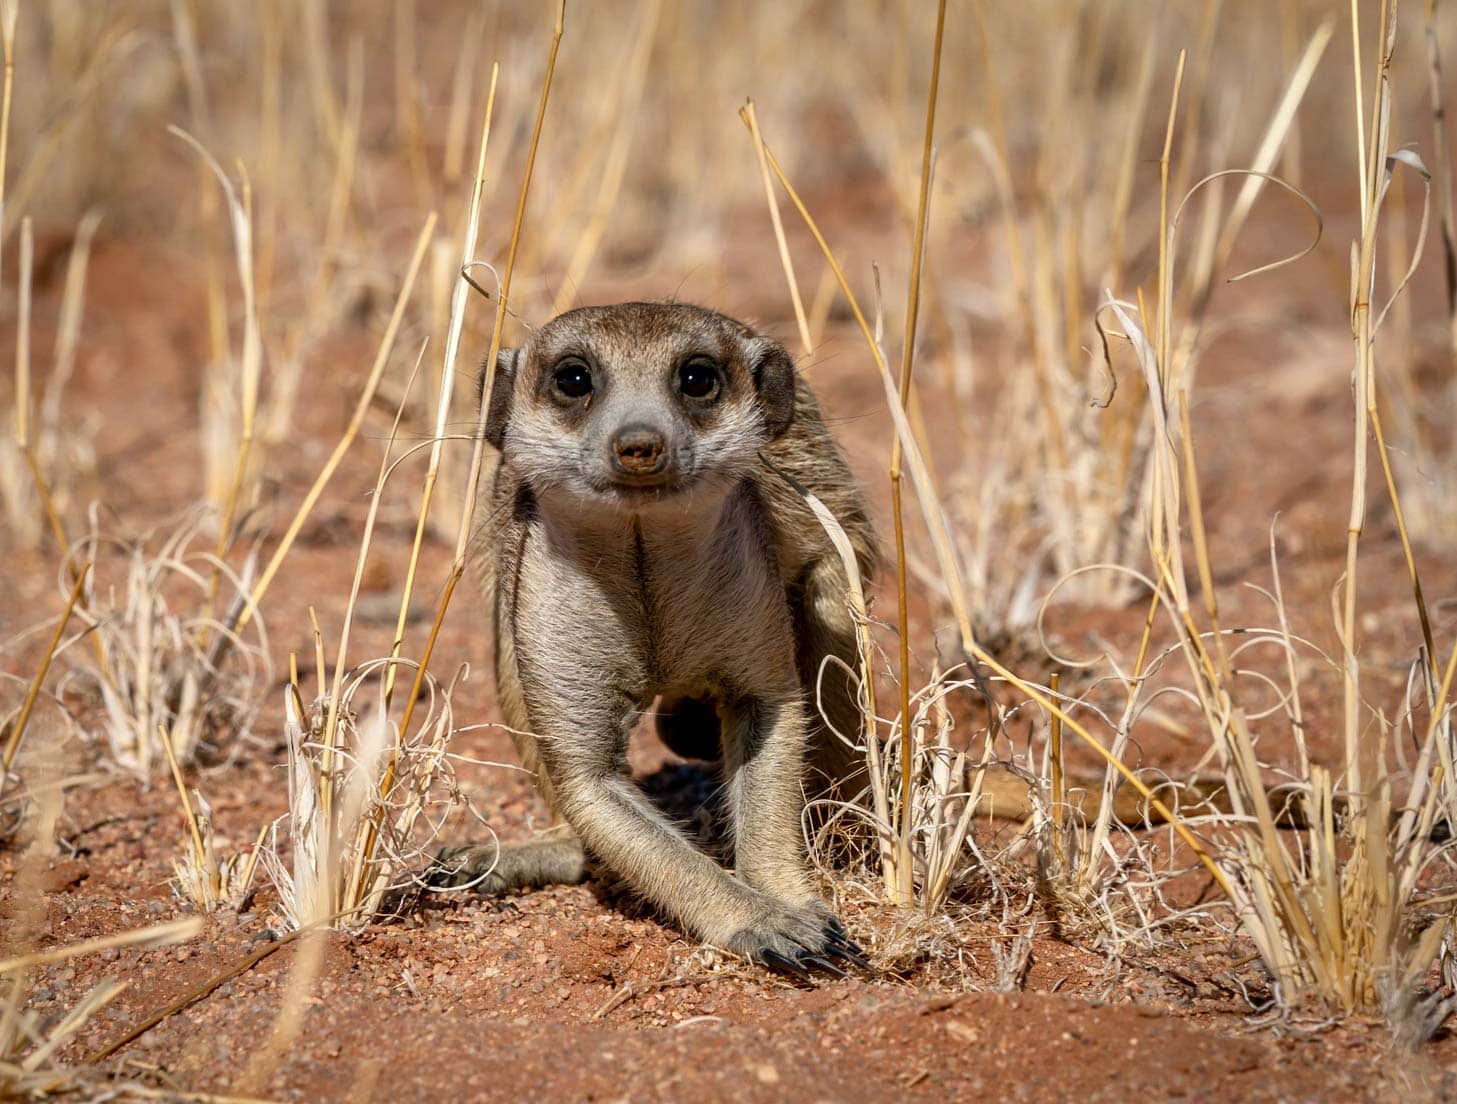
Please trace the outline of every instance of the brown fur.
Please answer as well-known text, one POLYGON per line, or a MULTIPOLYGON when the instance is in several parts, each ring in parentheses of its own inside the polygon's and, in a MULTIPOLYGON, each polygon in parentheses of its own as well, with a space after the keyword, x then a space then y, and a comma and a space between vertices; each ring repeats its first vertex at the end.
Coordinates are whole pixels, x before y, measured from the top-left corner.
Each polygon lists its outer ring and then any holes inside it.
POLYGON ((453 850, 440 856, 456 882, 472 878, 485 890, 582 880, 588 854, 699 938, 764 963, 796 971, 857 955, 806 872, 801 827, 805 783, 820 791, 854 779, 861 758, 832 729, 853 740, 860 730, 854 685, 827 656, 854 665, 854 628, 845 604, 843 569, 822 528, 799 496, 759 455, 823 499, 848 533, 867 576, 877 561, 874 536, 859 490, 822 420, 817 402, 782 347, 723 315, 677 303, 629 303, 573 311, 556 318, 500 359, 486 432, 502 453, 473 553, 492 612, 499 700, 524 765, 533 775, 557 822, 541 840, 453 850), (663 738, 684 754, 722 759, 735 859, 733 874, 698 849, 644 798, 627 773, 626 747, 635 719, 660 696, 663 738), (829 725, 812 709, 817 681, 829 725), (707 379, 715 381, 711 395, 690 393, 707 379))

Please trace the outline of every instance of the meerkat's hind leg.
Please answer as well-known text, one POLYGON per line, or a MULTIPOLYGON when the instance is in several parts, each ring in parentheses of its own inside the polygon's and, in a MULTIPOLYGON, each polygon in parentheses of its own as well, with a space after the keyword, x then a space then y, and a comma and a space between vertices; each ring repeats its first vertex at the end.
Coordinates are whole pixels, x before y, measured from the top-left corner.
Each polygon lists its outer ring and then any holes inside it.
POLYGON ((863 749, 864 721, 858 686, 859 657, 856 629, 847 604, 843 570, 838 562, 827 558, 817 561, 805 574, 795 591, 793 604, 799 645, 798 665, 811 716, 808 762, 812 781, 811 790, 852 799, 868 782, 863 749), (840 662, 825 662, 829 656, 840 662))
POLYGON ((576 884, 585 880, 588 873, 587 860, 580 841, 571 831, 562 826, 538 840, 476 844, 442 848, 426 878, 432 886, 443 888, 468 887, 482 894, 498 894, 514 888, 533 888, 556 884, 576 884))

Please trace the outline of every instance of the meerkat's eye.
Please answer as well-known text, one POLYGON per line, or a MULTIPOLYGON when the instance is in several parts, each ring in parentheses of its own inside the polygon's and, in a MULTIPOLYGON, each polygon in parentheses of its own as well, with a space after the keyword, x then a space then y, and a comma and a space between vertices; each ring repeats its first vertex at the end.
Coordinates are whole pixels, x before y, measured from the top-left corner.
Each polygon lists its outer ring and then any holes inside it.
POLYGON ((705 357, 693 357, 682 364, 678 371, 678 383, 680 392, 686 397, 699 400, 712 398, 718 393, 720 378, 717 366, 713 361, 705 357))
POLYGON ((557 391, 566 398, 575 400, 591 394, 593 390, 593 382, 590 370, 586 363, 576 358, 566 358, 557 365, 554 374, 554 384, 557 391))

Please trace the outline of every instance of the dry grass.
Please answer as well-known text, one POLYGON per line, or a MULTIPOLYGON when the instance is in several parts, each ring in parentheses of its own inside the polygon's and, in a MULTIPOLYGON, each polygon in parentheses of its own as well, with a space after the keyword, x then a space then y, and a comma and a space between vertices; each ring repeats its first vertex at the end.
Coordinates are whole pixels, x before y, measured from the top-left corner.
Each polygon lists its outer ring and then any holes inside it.
MULTIPOLYGON (((389 894, 397 895, 410 879, 404 872, 425 854, 414 829, 422 814, 440 799, 436 787, 450 785, 446 746, 455 729, 450 703, 451 686, 442 689, 420 664, 392 656, 347 669, 348 653, 361 584, 387 482, 398 463, 391 457, 404 407, 403 399, 383 454, 360 546, 330 684, 321 633, 312 606, 308 614, 313 627, 319 693, 307 717, 294 656, 284 703, 289 775, 289 811, 285 823, 292 861, 285 866, 275 830, 263 857, 287 921, 295 930, 327 925, 355 931, 377 918, 389 894), (414 684, 400 720, 390 716, 397 673, 414 670, 414 684), (426 715, 412 734, 411 723, 420 694, 429 695, 426 715), (357 694, 377 683, 377 696, 371 705, 355 704, 357 694)), ((410 590, 408 583, 401 601, 399 648, 410 590)), ((422 504, 417 534, 429 505, 422 504)))
POLYGON ((257 710, 260 690, 270 676, 268 640, 260 619, 254 619, 247 640, 238 626, 248 602, 254 572, 251 556, 240 575, 213 553, 199 549, 210 514, 198 509, 177 524, 130 542, 100 532, 100 511, 92 511, 90 531, 80 545, 80 556, 95 565, 86 586, 86 604, 76 614, 102 646, 103 663, 77 657, 72 660, 84 680, 99 696, 103 706, 102 734, 114 763, 146 780, 173 755, 182 764, 226 759, 247 738, 257 710), (212 598, 220 581, 226 603, 220 615, 211 614, 212 598), (230 642, 226 651, 215 648, 218 640, 230 642))
MULTIPOLYGON (((22 846, 8 903, 4 958, 0 962, 0 1091, 12 1098, 42 1097, 80 1089, 88 1073, 59 1063, 56 1055, 88 1020, 125 990, 127 982, 110 978, 99 982, 59 1017, 43 1018, 26 1006, 35 970, 48 964, 124 946, 163 945, 193 938, 203 926, 198 918, 188 918, 92 939, 40 948, 41 941, 51 942, 44 923, 45 897, 41 881, 56 849, 58 822, 62 814, 63 786, 40 785, 23 827, 22 846)), ((56 781, 56 756, 46 755, 37 776, 51 783, 56 781)))
MULTIPOLYGON (((1381 210, 1395 161, 1388 160, 1389 68, 1397 30, 1385 4, 1375 33, 1364 38, 1352 8, 1361 234, 1352 249, 1352 327, 1356 348, 1355 456, 1345 574, 1332 601, 1342 652, 1327 664, 1344 688, 1344 762, 1335 770, 1314 763, 1306 745, 1300 656, 1307 645, 1293 636, 1272 543, 1270 601, 1276 629, 1242 631, 1253 639, 1237 644, 1221 620, 1189 417, 1191 379, 1174 355, 1172 274, 1178 215, 1167 222, 1167 247, 1160 255, 1158 310, 1152 322, 1141 309, 1110 299, 1107 306, 1134 351, 1156 422, 1151 491, 1146 509, 1156 602, 1168 611, 1232 809, 1214 820, 1210 834, 1235 912, 1270 973, 1276 1002, 1286 1011, 1312 997, 1337 1012, 1383 1007, 1404 1019, 1394 1026, 1411 1038, 1425 1037, 1442 1021, 1422 990, 1447 933, 1447 918, 1430 915, 1418 897, 1418 881, 1441 852, 1432 829, 1448 812, 1444 758, 1449 756, 1451 664, 1440 678, 1414 561, 1407 558, 1425 639, 1418 641, 1407 697, 1393 720, 1366 703, 1360 692, 1362 664, 1357 652, 1359 544, 1364 521, 1369 423, 1385 456, 1375 405, 1374 334, 1385 311, 1373 315, 1372 282, 1381 210), (1306 809, 1307 826, 1292 838, 1282 834, 1258 740, 1262 720, 1276 716, 1286 721, 1297 764, 1287 791, 1306 809), (1242 669, 1242 652, 1270 645, 1282 659, 1284 679, 1242 669), (1362 51, 1374 47, 1374 90, 1367 99, 1362 77, 1362 51), (1389 748, 1413 747, 1416 759, 1392 771, 1389 748), (1253 707, 1251 685, 1278 697, 1273 709, 1253 707), (1194 571, 1185 565, 1185 534, 1192 538, 1194 571), (1190 577, 1197 577, 1202 602, 1191 597, 1190 577)), ((1394 482, 1387 481, 1399 527, 1403 514, 1394 482)))
POLYGON ((389 718, 383 689, 391 661, 378 659, 351 673, 334 697, 321 698, 305 716, 293 686, 286 693, 290 811, 282 832, 292 851, 286 864, 276 829, 263 853, 264 864, 278 889, 280 906, 291 928, 323 923, 357 931, 377 918, 390 897, 417 883, 411 872, 425 865, 439 827, 430 820, 449 804, 443 797, 452 790, 445 750, 455 726, 449 700, 451 686, 440 686, 427 676, 425 687, 430 706, 409 739, 397 737, 398 723, 389 718), (424 833, 415 831, 424 817, 424 833), (326 730, 332 715, 334 731, 326 730))
POLYGON ((54 350, 38 410, 32 376, 32 314, 34 246, 31 220, 21 222, 14 383, 0 394, 14 408, 13 436, 0 437, 0 500, 11 536, 17 547, 35 546, 46 534, 62 550, 68 545, 63 517, 74 510, 96 479, 96 459, 92 441, 96 418, 63 415, 62 399, 74 373, 91 247, 100 223, 100 214, 93 210, 82 216, 72 245, 56 328, 54 350))
MULTIPOLYGON (((521 328, 581 300, 675 293, 742 314, 777 252, 807 372, 840 347, 848 308, 893 426, 885 443, 897 561, 895 627, 879 624, 857 585, 862 687, 871 785, 863 801, 818 818, 820 854, 852 820, 871 828, 869 865, 836 879, 902 908, 875 949, 897 963, 957 952, 948 932, 969 907, 1001 920, 993 968, 999 987, 1021 986, 1039 924, 1119 950, 1159 943, 1175 925, 1239 926, 1265 964, 1282 1011, 1314 998, 1337 1013, 1383 1006, 1409 1039, 1429 1036, 1448 1011, 1428 990, 1450 915, 1432 884, 1451 881, 1433 826, 1457 818, 1449 646, 1419 587, 1423 550, 1448 540, 1457 292, 1449 281, 1437 312, 1400 288, 1430 275, 1429 231, 1451 271, 1454 229, 1441 71, 1453 39, 1434 0, 1390 25, 1411 56, 1424 44, 1423 157, 1401 152, 1412 113, 1391 95, 1387 19, 1352 5, 1357 125, 1349 124, 1350 84, 1327 57, 1347 15, 1283 3, 1284 45, 1274 46, 1261 6, 1206 1, 1138 23, 1115 4, 891 5, 901 34, 886 36, 880 11, 793 2, 742 14, 652 1, 578 6, 553 28, 525 9, 425 20, 420 5, 115 4, 98 24, 65 3, 34 10, 0 2, 6 66, 0 138, 0 248, 16 253, 14 432, 0 447, 0 490, 12 546, 34 551, 50 532, 86 638, 54 646, 98 690, 110 757, 144 779, 170 764, 188 840, 175 868, 179 893, 203 909, 241 901, 263 861, 290 926, 357 929, 381 916, 412 880, 453 793, 447 760, 455 684, 429 672, 473 528, 476 491, 487 463, 459 357, 511 344, 521 328), (1271 556, 1267 624, 1226 625, 1217 600, 1229 577, 1206 533, 1190 409, 1205 348, 1244 319, 1223 314, 1222 283, 1237 266, 1303 293, 1249 238, 1287 220, 1265 206, 1332 200, 1319 171, 1353 143, 1360 163, 1359 212, 1350 300, 1356 350, 1350 536, 1331 656, 1293 630, 1325 613, 1293 608, 1271 556), (178 277, 200 331, 197 496, 212 506, 141 540, 111 538, 84 502, 93 474, 77 354, 96 334, 83 307, 92 250, 162 216, 197 261, 178 277), (283 694, 291 811, 252 857, 218 855, 207 805, 185 771, 236 750, 256 719, 270 651, 259 611, 358 435, 383 431, 379 406, 396 411, 332 658, 315 621, 317 689, 306 699, 296 674, 283 694), (1359 646, 1368 435, 1373 434, 1422 626, 1401 700, 1377 703, 1359 646), (425 462, 389 653, 361 664, 349 653, 361 582, 400 435, 425 462), (353 400, 348 426, 277 540, 269 468, 304 444, 302 398, 315 371, 353 400), (1110 608, 1137 599, 1145 630, 1089 656, 1037 655, 1033 627, 1070 606, 1110 608), (1140 736, 1156 728, 1200 740, 1198 768, 1223 783, 1226 809, 1184 800, 1186 779, 1139 766, 1140 736), (999 837, 979 814, 988 771, 1026 779, 1028 817, 999 837), (407 642, 407 615, 441 536, 454 547, 427 638, 407 642), (1184 911, 1164 899, 1172 878, 1201 868, 1233 908, 1184 911), (1342 699, 1339 760, 1307 747, 1309 703, 1342 699), (36 241, 73 234, 60 295, 36 285, 36 241), (59 300, 45 385, 30 378, 41 298, 59 300), (333 364, 338 340, 364 330, 382 335, 367 373, 333 364), (1171 829, 1158 837, 1114 816, 1115 793, 1132 790, 1171 829), (428 400, 417 400, 392 353, 400 340, 422 352, 428 400), (492 310, 479 310, 460 274, 491 268, 492 310), (738 249, 767 192, 770 216, 750 261, 738 249), (888 334, 881 287, 905 291, 904 323, 888 334), (725 107, 749 92, 751 155, 725 107), (1294 832, 1269 787, 1278 779, 1307 820, 1294 832), (952 631, 910 616, 919 589, 952 631), (520 179, 511 219, 494 184, 520 179), (857 203, 868 178, 882 200, 857 203)), ((272 1039, 244 1080, 261 1089, 301 1028, 321 944, 309 940, 272 1039)), ((8 1071, 47 1067, 56 1047, 26 1032, 16 973, 1 1043, 8 1071)), ((7 770, 47 677, 43 667, 8 734, 7 770)), ((268 613, 302 633, 305 609, 268 613)))
POLYGON ((211 806, 199 790, 194 789, 189 797, 177 758, 171 751, 170 743, 162 732, 161 739, 188 831, 189 847, 184 858, 173 860, 175 894, 201 912, 208 912, 226 905, 240 911, 251 895, 253 878, 259 859, 266 829, 260 831, 257 839, 250 849, 226 855, 220 855, 216 844, 211 806))
MULTIPOLYGON (((1046 523, 1025 517, 1006 526, 1020 541, 1039 535, 1052 560, 1086 599, 1085 578, 1113 578, 1105 598, 1144 584, 1152 594, 1147 623, 1165 610, 1191 691, 1221 771, 1232 810, 1168 809, 1124 765, 1134 727, 1165 689, 1156 678, 1170 652, 1150 656, 1148 630, 1131 665, 1109 658, 1126 698, 1121 711, 1093 713, 1110 738, 1106 747, 1075 720, 1078 704, 1019 678, 978 645, 967 628, 965 575, 946 553, 950 516, 927 465, 915 484, 939 568, 931 578, 944 589, 961 630, 962 648, 1049 712, 1059 741, 1065 724, 1108 760, 1099 812, 1089 825, 1062 815, 1061 753, 1030 781, 1047 806, 1034 815, 1041 871, 1053 910, 1091 915, 1113 939, 1127 938, 1127 911, 1108 907, 1108 888, 1127 878, 1127 862, 1109 847, 1118 774, 1137 787, 1188 845, 1229 899, 1271 973, 1276 999, 1288 1011, 1310 995, 1339 1010, 1424 1008, 1422 1035, 1443 1019, 1417 998, 1447 930, 1418 904, 1417 880, 1441 852, 1431 833, 1443 810, 1447 687, 1439 684, 1430 623, 1404 526, 1401 531, 1423 629, 1411 685, 1423 692, 1420 708, 1410 694, 1396 722, 1370 712, 1358 694, 1356 567, 1364 497, 1367 425, 1388 461, 1375 401, 1373 340, 1385 313, 1371 307, 1377 219, 1399 160, 1423 168, 1410 152, 1387 159, 1388 75, 1395 23, 1383 9, 1369 128, 1358 110, 1362 224, 1354 252, 1353 321, 1357 343, 1356 465, 1343 608, 1338 610, 1347 733, 1345 765, 1335 772, 1313 765, 1304 744, 1297 650, 1277 575, 1271 593, 1276 629, 1239 628, 1254 639, 1234 648, 1219 618, 1187 411, 1214 274, 1226 267, 1236 238, 1277 161, 1333 27, 1322 24, 1299 59, 1232 206, 1210 203, 1191 263, 1179 265, 1175 237, 1189 195, 1222 185, 1228 174, 1215 171, 1189 186, 1191 161, 1174 157, 1185 57, 1178 58, 1160 168, 1156 314, 1109 297, 1096 314, 1106 356, 1110 334, 1134 347, 1142 402, 1103 413, 1111 394, 1083 410, 1098 434, 1072 432, 1058 400, 1067 390, 1066 361, 1049 353, 1063 340, 1057 314, 1039 314, 1037 293, 1013 265, 1013 283, 1034 352, 1027 402, 1044 416, 1006 420, 1006 424, 1038 426, 1035 464, 1009 446, 1010 462, 990 481, 1006 501, 1023 497, 1008 473, 1016 467, 1037 473, 1039 498, 1052 504, 1046 523), (1293 838, 1281 831, 1289 818, 1274 804, 1255 736, 1256 721, 1274 715, 1288 717, 1299 766, 1285 793, 1305 809, 1309 825, 1293 838), (1291 682, 1236 666, 1238 656, 1260 646, 1273 646, 1291 682), (1384 750, 1404 741, 1417 749, 1400 797, 1384 750), (1184 559, 1185 526, 1192 535, 1206 625, 1200 628, 1184 559), (1251 709, 1244 681, 1277 693, 1276 710, 1251 709), (1151 574, 1136 573, 1132 537, 1145 533, 1151 574), (1116 570, 1088 572, 1100 560, 1116 570), (1358 736, 1375 722, 1377 738, 1358 736), (1098 472, 1096 485, 1075 474, 1098 472), (1171 213, 1170 196, 1187 195, 1171 213)), ((873 778, 870 805, 886 892, 897 903, 940 904, 948 876, 942 844, 950 834, 965 870, 971 796, 966 752, 953 752, 944 720, 926 737, 928 704, 941 698, 937 679, 912 712, 903 594, 906 548, 897 511, 896 532, 902 576, 900 711, 889 727, 901 769, 899 795, 884 768, 878 733, 866 744, 873 778)), ((878 312, 873 333, 827 243, 748 117, 758 148, 806 220, 850 305, 885 383, 894 421, 892 491, 898 499, 898 456, 925 447, 904 375, 898 396, 890 386, 878 312)), ((1132 899, 1141 936, 1169 918, 1157 892, 1162 877, 1150 867, 1146 894, 1132 899)), ((977 136, 996 180, 1006 179, 1005 138, 999 151, 994 137, 977 136)), ((1408 266, 1396 270, 1390 299, 1395 302, 1419 263, 1425 214, 1408 266)), ((1018 235, 1005 182, 999 187, 1013 253, 1018 235)), ((975 497, 985 525, 1002 507, 984 493, 975 497)), ((1359 59, 1369 44, 1354 24, 1357 89, 1363 89, 1359 59)), ((1036 573, 1024 570, 1015 592, 1035 594, 1036 573)), ((1130 837, 1125 853, 1147 868, 1140 841, 1130 837)), ((1387 466, 1393 508, 1402 527, 1401 501, 1387 466)), ((863 685, 875 675, 869 650, 861 659, 863 685)), ((1236 277, 1264 274, 1304 253, 1236 277)), ((920 245, 910 270, 914 303, 920 245)), ((1025 599, 1017 612, 1013 623, 1031 619, 1025 599)), ((966 423, 973 429, 988 420, 979 410, 966 423)), ((904 341, 908 368, 914 330, 904 341)), ((1105 274, 1118 280, 1117 257, 1105 274)))
POLYGON ((1390 414, 1400 447, 1389 452, 1412 538, 1433 550, 1449 547, 1457 534, 1450 504, 1456 494, 1453 442, 1446 428, 1457 409, 1457 212, 1454 208, 1453 163, 1446 119, 1451 100, 1447 71, 1453 46, 1451 33, 1443 41, 1442 4, 1429 0, 1424 5, 1422 35, 1426 66, 1429 134, 1421 144, 1431 168, 1430 176, 1419 162, 1422 187, 1421 224, 1414 236, 1410 231, 1405 182, 1399 179, 1386 207, 1385 275, 1393 286, 1406 279, 1419 263, 1430 227, 1443 271, 1441 293, 1445 319, 1420 320, 1407 297, 1393 302, 1386 343, 1393 379, 1380 383, 1380 405, 1390 414), (1445 322, 1445 341, 1427 335, 1445 322))

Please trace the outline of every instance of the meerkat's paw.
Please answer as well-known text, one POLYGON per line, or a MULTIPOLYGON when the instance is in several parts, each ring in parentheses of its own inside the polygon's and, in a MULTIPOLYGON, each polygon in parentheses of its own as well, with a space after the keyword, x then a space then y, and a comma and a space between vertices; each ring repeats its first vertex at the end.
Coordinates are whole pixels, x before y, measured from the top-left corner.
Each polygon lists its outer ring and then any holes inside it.
POLYGON ((497 870, 499 853, 499 847, 489 844, 444 847, 436 855, 432 865, 426 874, 427 883, 434 888, 469 888, 483 894, 496 894, 510 888, 503 874, 497 870))
POLYGON ((498 894, 514 888, 536 887, 554 884, 576 884, 586 878, 586 860, 580 844, 573 835, 532 841, 500 844, 476 844, 442 848, 437 854, 433 865, 427 876, 428 883, 437 888, 468 888, 482 894, 498 894))
POLYGON ((799 908, 779 904, 750 926, 737 930, 726 942, 726 949, 779 973, 807 980, 815 970, 845 977, 845 972, 837 963, 842 962, 868 970, 872 968, 859 947, 848 936, 842 923, 822 902, 817 901, 799 908))

